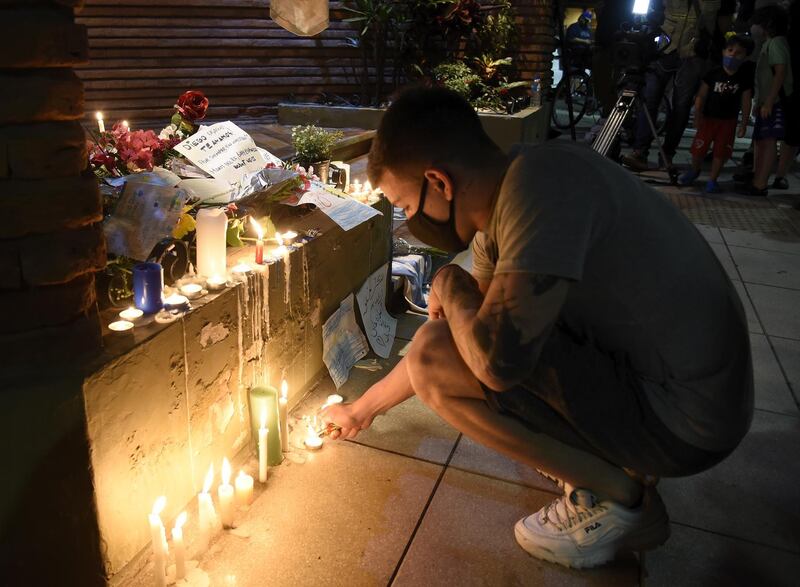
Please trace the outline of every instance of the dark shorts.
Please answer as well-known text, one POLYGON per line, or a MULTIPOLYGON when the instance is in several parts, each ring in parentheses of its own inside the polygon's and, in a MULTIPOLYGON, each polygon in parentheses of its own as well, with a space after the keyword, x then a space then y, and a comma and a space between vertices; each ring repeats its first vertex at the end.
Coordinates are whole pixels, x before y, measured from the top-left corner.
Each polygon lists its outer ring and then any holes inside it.
POLYGON ((786 123, 786 131, 784 141, 788 144, 795 147, 800 146, 800 91, 796 90, 786 99, 787 106, 785 111, 786 123))
POLYGON ((786 133, 786 121, 783 103, 775 103, 769 117, 764 118, 760 116, 760 107, 757 106, 755 110, 755 122, 752 136, 753 140, 770 139, 783 140, 786 133))
POLYGON ((646 399, 641 380, 632 369, 624 353, 608 353, 574 335, 563 326, 557 325, 541 353, 535 372, 529 382, 503 392, 496 392, 484 387, 488 403, 495 411, 515 418, 534 431, 548 435, 566 444, 596 455, 616 465, 632 469, 639 473, 660 476, 681 476, 694 474, 709 468, 724 459, 730 452, 713 453, 690 445, 671 432, 653 411, 646 399))
POLYGON ((692 144, 691 149, 692 155, 696 158, 704 158, 710 146, 713 144, 713 158, 728 160, 732 156, 737 120, 731 119, 704 118, 692 144))

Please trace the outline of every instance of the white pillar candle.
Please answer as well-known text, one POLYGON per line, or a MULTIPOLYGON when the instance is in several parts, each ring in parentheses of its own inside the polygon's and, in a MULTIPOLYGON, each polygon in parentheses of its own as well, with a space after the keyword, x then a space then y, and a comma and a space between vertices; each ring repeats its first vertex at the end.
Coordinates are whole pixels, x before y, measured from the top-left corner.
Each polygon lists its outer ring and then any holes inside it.
POLYGON ((208 549, 209 544, 218 527, 218 520, 210 491, 213 482, 214 472, 212 463, 206 476, 204 483, 203 491, 198 495, 199 535, 198 539, 199 551, 201 553, 208 549))
POLYGON ((173 549, 175 556, 175 566, 176 570, 175 575, 176 580, 184 579, 186 572, 186 550, 184 541, 182 528, 186 521, 187 515, 185 511, 179 515, 171 532, 173 543, 173 549))
POLYGON ((266 414, 266 408, 262 410, 261 419, 261 424, 259 428, 258 449, 259 471, 259 481, 262 483, 266 483, 267 479, 267 465, 268 447, 267 440, 268 430, 266 426, 267 412, 266 414))
POLYGON ((252 502, 254 481, 252 476, 248 475, 241 470, 235 480, 235 496, 236 502, 240 507, 247 506, 252 502))
POLYGON ((168 551, 164 526, 160 516, 166 504, 166 496, 160 496, 155 502, 151 512, 148 517, 150 525, 153 555, 154 557, 154 584, 158 587, 166 587, 166 566, 168 551))
POLYGON ((281 394, 279 400, 279 411, 280 433, 282 451, 288 452, 289 448, 288 437, 288 384, 284 379, 281 384, 281 394))
POLYGON ((233 528, 234 503, 234 487, 230 485, 231 469, 230 464, 226 458, 224 458, 222 468, 222 482, 218 488, 218 495, 221 521, 224 528, 233 528))
POLYGON ((203 208, 197 213, 196 226, 197 256, 197 270, 199 274, 205 276, 222 275, 226 274, 226 243, 227 217, 223 208, 203 208))
POLYGON ((105 130, 105 129, 103 117, 102 113, 98 111, 95 115, 98 123, 99 132, 104 134, 105 130))

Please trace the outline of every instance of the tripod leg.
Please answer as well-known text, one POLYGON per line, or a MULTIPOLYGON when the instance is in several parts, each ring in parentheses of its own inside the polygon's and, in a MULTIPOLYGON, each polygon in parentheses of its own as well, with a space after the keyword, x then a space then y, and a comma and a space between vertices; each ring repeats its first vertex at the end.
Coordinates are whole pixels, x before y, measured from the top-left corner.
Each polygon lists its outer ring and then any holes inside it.
MULTIPOLYGON (((654 138, 658 147, 659 152, 662 159, 666 164, 668 160, 665 153, 662 142, 659 137, 652 118, 646 107, 640 108, 644 112, 654 138)), ((678 171, 670 162, 667 167, 667 172, 670 179, 670 183, 677 186, 678 171)))
POLYGON ((615 104, 600 132, 595 139, 592 145, 592 149, 604 156, 609 154, 619 133, 635 104, 635 100, 636 94, 629 90, 623 90, 615 101, 615 104))

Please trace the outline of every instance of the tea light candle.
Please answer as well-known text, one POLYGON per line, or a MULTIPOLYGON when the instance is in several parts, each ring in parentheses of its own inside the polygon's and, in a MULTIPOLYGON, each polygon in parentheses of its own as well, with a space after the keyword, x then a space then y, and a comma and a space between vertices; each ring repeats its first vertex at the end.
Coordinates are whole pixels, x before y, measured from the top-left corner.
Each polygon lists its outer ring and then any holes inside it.
POLYGON ((283 452, 288 452, 289 448, 288 439, 288 384, 284 379, 281 384, 281 395, 279 399, 279 417, 280 427, 281 447, 283 452))
POLYGON ((266 426, 267 414, 266 408, 263 408, 261 416, 261 421, 258 433, 258 446, 259 468, 259 481, 262 483, 266 483, 267 479, 268 461, 268 430, 266 426))
POLYGON ((97 111, 95 115, 98 123, 99 132, 101 133, 105 133, 105 127, 102 112, 97 111))
POLYGON ((319 450, 322 446, 323 442, 312 425, 308 424, 306 437, 304 440, 304 444, 307 449, 314 451, 319 450))
POLYGON ((236 502, 240 507, 247 506, 252 502, 254 481, 252 476, 248 475, 241 470, 235 480, 235 498, 236 502))
POLYGON ((281 234, 281 238, 284 244, 290 244, 298 237, 298 233, 290 230, 281 234))
POLYGON ((240 263, 233 267, 231 271, 235 279, 243 282, 247 282, 247 276, 251 271, 251 266, 244 262, 240 262, 240 263))
POLYGON ((202 294, 202 285, 195 283, 188 283, 179 287, 182 295, 189 299, 194 299, 200 297, 202 294))
POLYGON ((327 397, 325 404, 325 406, 329 406, 331 405, 343 403, 344 400, 342 396, 338 394, 332 394, 327 397))
POLYGON ((213 482, 214 472, 212 463, 209 469, 204 481, 203 491, 198 494, 199 530, 199 535, 198 539, 200 552, 207 550, 209 544, 218 526, 218 519, 215 511, 211 494, 209 492, 213 482))
POLYGON ((129 307, 118 314, 119 318, 125 321, 134 322, 143 316, 143 311, 134 307, 129 307))
POLYGON ((226 458, 224 458, 222 468, 222 482, 218 488, 218 496, 220 507, 220 515, 223 527, 232 529, 233 525, 234 503, 233 505, 234 495, 234 488, 230 485, 231 469, 230 464, 226 458))
POLYGON ((166 504, 166 496, 160 496, 154 503, 152 510, 148 517, 150 525, 153 555, 154 557, 154 584, 161 587, 166 587, 166 565, 168 550, 164 526, 160 516, 166 504))
POLYGON ((255 253, 255 263, 260 265, 264 263, 263 257, 264 249, 263 230, 259 223, 252 217, 250 217, 250 220, 257 233, 257 237, 255 253))
POLYGON ((217 291, 226 288, 227 280, 224 276, 215 275, 208 278, 206 283, 209 290, 217 291))
POLYGON ((184 541, 182 528, 186 521, 188 514, 184 511, 179 515, 171 532, 173 543, 173 550, 175 554, 175 580, 183 579, 186 575, 186 550, 184 541))
POLYGON ((109 324, 108 327, 110 330, 119 333, 129 333, 134 327, 134 323, 124 320, 118 320, 120 321, 115 321, 109 324))
POLYGON ((188 310, 189 302, 187 297, 183 295, 175 293, 171 295, 164 299, 164 305, 165 309, 170 310, 188 310))

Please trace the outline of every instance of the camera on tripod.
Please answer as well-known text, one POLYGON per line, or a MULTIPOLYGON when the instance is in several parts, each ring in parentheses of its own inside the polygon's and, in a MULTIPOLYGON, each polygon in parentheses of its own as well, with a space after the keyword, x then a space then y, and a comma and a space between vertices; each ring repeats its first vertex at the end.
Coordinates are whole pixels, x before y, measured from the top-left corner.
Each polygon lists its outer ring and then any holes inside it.
POLYGON ((613 59, 615 67, 626 72, 637 72, 642 71, 663 52, 670 43, 670 39, 661 31, 660 26, 663 22, 663 13, 660 9, 651 11, 647 2, 637 2, 634 7, 633 21, 623 23, 616 35, 613 51, 613 59))

